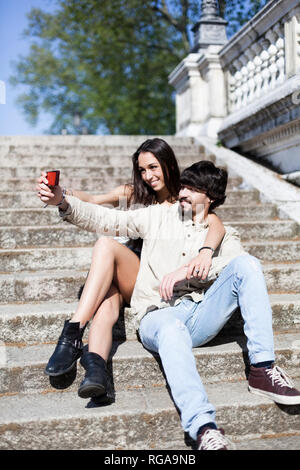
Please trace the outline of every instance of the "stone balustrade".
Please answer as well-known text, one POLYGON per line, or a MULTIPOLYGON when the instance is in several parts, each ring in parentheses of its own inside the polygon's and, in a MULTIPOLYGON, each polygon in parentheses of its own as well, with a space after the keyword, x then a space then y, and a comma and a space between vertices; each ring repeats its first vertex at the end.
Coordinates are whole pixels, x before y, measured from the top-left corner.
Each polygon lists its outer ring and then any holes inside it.
POLYGON ((284 28, 283 24, 277 23, 274 27, 267 31, 265 35, 253 43, 236 59, 229 64, 227 74, 228 112, 231 113, 240 109, 269 92, 284 82, 286 78, 284 52, 284 28))
MULTIPOLYGON (((269 162, 280 171, 285 173, 300 170, 300 0, 272 0, 235 35, 228 41, 206 43, 202 40, 170 75, 169 80, 176 90, 176 135, 207 136, 221 141, 226 147, 234 149, 243 154, 263 159, 269 162)), ((220 24, 220 18, 215 15, 214 33, 218 28, 224 28, 224 24, 220 24)), ((201 31, 196 31, 195 38, 201 37, 201 31)), ((201 29, 201 20, 196 26, 201 29)))

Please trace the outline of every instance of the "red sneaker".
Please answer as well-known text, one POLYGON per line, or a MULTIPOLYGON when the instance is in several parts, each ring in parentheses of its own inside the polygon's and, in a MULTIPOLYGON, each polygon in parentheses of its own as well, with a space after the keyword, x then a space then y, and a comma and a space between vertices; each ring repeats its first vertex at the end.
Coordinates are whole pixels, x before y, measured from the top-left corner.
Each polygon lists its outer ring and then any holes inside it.
POLYGON ((249 391, 255 394, 265 396, 277 403, 288 405, 293 405, 300 404, 300 392, 294 386, 293 382, 283 370, 277 366, 273 366, 272 368, 256 368, 252 366, 250 368, 250 373, 248 379, 248 387, 249 391))

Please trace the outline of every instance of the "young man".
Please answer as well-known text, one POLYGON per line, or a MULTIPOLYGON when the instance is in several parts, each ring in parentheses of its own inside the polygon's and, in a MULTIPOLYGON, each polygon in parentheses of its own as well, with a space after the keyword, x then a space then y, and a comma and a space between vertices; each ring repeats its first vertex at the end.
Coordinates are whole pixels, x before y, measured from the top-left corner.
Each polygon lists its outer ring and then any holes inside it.
POLYGON ((264 278, 259 261, 245 252, 240 243, 238 233, 230 227, 226 227, 226 234, 216 253, 209 247, 203 246, 207 229, 206 219, 209 211, 224 203, 227 180, 227 173, 210 162, 201 161, 184 170, 181 177, 182 186, 179 195, 179 201, 170 207, 157 205, 125 212, 84 203, 70 196, 64 198, 59 192, 51 200, 51 204, 60 204, 60 213, 64 219, 85 229, 111 235, 126 234, 132 238, 143 237, 143 245, 140 269, 131 301, 132 308, 141 340, 146 348, 159 353, 173 398, 181 413, 182 426, 197 443, 199 450, 227 449, 228 444, 223 431, 217 428, 214 407, 209 401, 197 370, 192 348, 205 344, 215 337, 239 305, 244 320, 250 364, 249 387, 250 392, 264 395, 279 403, 288 404, 300 404, 300 393, 286 376, 274 363, 274 353, 271 310, 264 278), (212 264, 208 273, 199 272, 196 268, 192 273, 188 272, 187 264, 200 250, 208 250, 212 255, 212 264))

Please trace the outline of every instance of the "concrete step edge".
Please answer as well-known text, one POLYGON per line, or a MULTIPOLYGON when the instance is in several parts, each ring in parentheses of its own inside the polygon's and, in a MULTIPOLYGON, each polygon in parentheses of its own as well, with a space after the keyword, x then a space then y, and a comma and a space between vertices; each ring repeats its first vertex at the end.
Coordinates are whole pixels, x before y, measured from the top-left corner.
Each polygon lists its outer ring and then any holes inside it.
MULTIPOLYGON (((237 206, 233 204, 227 204, 216 209, 216 211, 220 209, 229 210, 233 209, 238 209, 242 210, 247 208, 248 209, 255 209, 260 210, 265 207, 271 209, 275 208, 276 210, 276 207, 272 202, 268 203, 260 203, 262 202, 253 203, 251 200, 249 204, 242 203, 238 208, 237 207, 237 206)), ((8 212, 17 213, 22 211, 23 212, 31 214, 33 210, 39 213, 45 212, 43 211, 45 210, 41 207, 31 208, 21 208, 17 207, 11 208, 1 208, 0 206, 0 212, 6 213, 8 212)), ((56 211, 56 208, 48 206, 48 212, 49 210, 53 211, 56 211)), ((284 220, 288 220, 290 219, 286 219, 284 220)))
MULTIPOLYGON (((45 344, 29 345, 25 346, 9 345, 5 346, 6 354, 6 361, 1 360, 0 366, 4 368, 24 367, 22 366, 45 364, 48 360, 55 345, 43 343, 45 344)), ((242 352, 247 350, 245 342, 245 337, 241 336, 237 336, 223 340, 220 337, 203 346, 197 348, 193 348, 194 356, 199 357, 206 355, 218 355, 223 354, 228 355, 242 352)), ((153 358, 152 354, 142 346, 140 342, 136 340, 128 340, 130 341, 119 342, 115 341, 111 358, 112 362, 120 360, 131 360, 153 358)), ((299 355, 300 362, 300 332, 287 332, 274 335, 275 350, 287 350, 292 351, 299 355)), ((300 369, 298 373, 300 377, 300 369)))
MULTIPOLYGON (((283 227, 290 226, 296 226, 297 224, 293 221, 288 219, 284 219, 270 220, 257 220, 239 221, 233 220, 224 222, 224 225, 227 226, 229 225, 236 228, 241 227, 245 227, 248 225, 269 226, 273 226, 275 225, 283 227)), ((57 215, 57 225, 43 225, 34 227, 29 225, 25 226, 16 227, 15 230, 22 231, 33 230, 52 230, 56 229, 63 230, 84 231, 79 228, 70 224, 62 222, 57 215)), ((12 230, 14 228, 10 226, 1 226, 0 229, 2 231, 12 230)))
MULTIPOLYGON (((50 343, 55 344, 57 340, 58 334, 61 330, 65 320, 71 318, 76 310, 77 301, 69 302, 16 303, 4 304, 0 305, 0 320, 2 335, 2 344, 34 345, 42 343, 50 343)), ((273 313, 273 328, 276 333, 289 331, 299 332, 300 326, 300 294, 269 294, 271 306, 273 313)), ((114 339, 121 340, 134 340, 137 338, 133 315, 130 308, 126 308, 120 313, 120 317, 113 330, 114 339)), ((237 310, 232 316, 221 331, 220 335, 227 337, 243 333, 243 322, 240 314, 237 310)))
MULTIPOLYGON (((80 288, 85 283, 88 271, 80 269, 73 268, 73 270, 62 270, 23 272, 0 274, 0 285, 3 292, 2 298, 0 304, 30 303, 45 302, 60 302, 64 300, 71 302, 77 299, 77 295, 80 288)), ((269 294, 278 293, 295 293, 299 292, 300 274, 300 263, 285 262, 287 263, 263 265, 263 270, 269 294)))
MULTIPOLYGON (((155 448, 162 449, 167 446, 170 438, 180 440, 184 439, 177 412, 170 397, 164 388, 122 391, 116 394, 115 402, 108 406, 93 408, 85 408, 83 400, 71 392, 22 395, 16 400, 16 396, 7 396, 0 399, 3 411, 0 423, 1 441, 1 448, 11 447, 16 449, 60 448, 84 448, 88 445, 108 449, 120 448, 127 449, 141 448, 148 449, 155 448)), ((234 383, 207 384, 206 388, 209 399, 215 406, 217 411, 217 424, 225 429, 226 435, 240 438, 249 435, 275 432, 279 429, 283 432, 300 432, 300 423, 298 417, 279 408, 271 401, 248 392, 246 380, 234 383)), ((296 386, 299 387, 300 381, 296 381, 296 386)))
MULTIPOLYGON (((48 271, 52 270, 57 270, 58 259, 59 265, 65 269, 78 267, 76 268, 89 271, 92 255, 92 246, 88 247, 62 247, 50 248, 46 247, 42 248, 24 248, 0 250, 0 255, 1 269, 2 273, 11 273, 21 272, 25 269, 34 272, 44 268, 46 262, 48 271)), ((244 244, 245 249, 250 254, 257 257, 263 263, 283 261, 292 263, 296 262, 300 262, 300 241, 294 241, 281 242, 273 245, 265 243, 258 244, 252 243, 248 245, 244 244)))
MULTIPOLYGON (((34 272, 30 271, 24 271, 16 273, 0 273, 0 281, 6 279, 24 279, 30 277, 35 278, 44 277, 55 278, 72 277, 73 274, 74 277, 80 277, 87 274, 86 270, 78 269, 58 269, 54 272, 46 270, 42 270, 34 272)), ((265 271, 270 270, 278 270, 282 272, 285 269, 289 270, 292 269, 296 271, 300 270, 300 262, 281 262, 275 261, 273 262, 266 262, 262 263, 263 268, 265 271)))
MULTIPOLYGON (((7 346, 1 349, 0 374, 0 394, 25 393, 47 392, 50 388, 49 379, 44 373, 44 369, 56 345, 50 344, 40 344, 28 346, 7 346)), ((151 353, 144 348, 141 343, 135 340, 131 340, 122 343, 114 342, 112 355, 108 362, 111 390, 124 390, 136 388, 147 388, 163 386, 165 382, 158 356, 151 353)), ((245 361, 244 357, 247 353, 246 340, 244 335, 225 339, 218 336, 207 345, 192 349, 203 383, 217 383, 225 381, 238 381, 245 378, 245 361)), ((274 336, 276 364, 288 371, 290 377, 300 378, 300 332, 298 333, 282 333, 274 336)), ((76 381, 72 385, 72 390, 76 390, 84 376, 84 369, 78 364, 76 381)))
MULTIPOLYGON (((73 313, 77 305, 77 301, 69 302, 60 302, 52 301, 54 302, 45 301, 47 302, 24 303, 26 302, 18 303, 0 304, 0 317, 10 317, 14 316, 33 315, 31 314, 37 315, 41 314, 45 315, 54 313, 58 310, 63 311, 69 314, 73 313)), ((300 293, 274 293, 269 295, 271 303, 275 303, 288 304, 292 302, 300 304, 300 293)))

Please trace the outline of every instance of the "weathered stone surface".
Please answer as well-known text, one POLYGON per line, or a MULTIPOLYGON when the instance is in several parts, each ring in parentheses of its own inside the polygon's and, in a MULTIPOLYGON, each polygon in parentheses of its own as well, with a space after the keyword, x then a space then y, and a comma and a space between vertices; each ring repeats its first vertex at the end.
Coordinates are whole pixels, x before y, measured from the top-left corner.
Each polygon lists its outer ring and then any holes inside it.
MULTIPOLYGON (((30 208, 26 209, 14 208, 4 208, 0 209, 0 226, 30 226, 57 225, 58 221, 57 213, 57 209, 49 206, 46 210, 42 208, 30 208)), ((262 204, 256 204, 240 206, 226 204, 225 206, 219 208, 216 212, 224 222, 235 220, 258 220, 262 218, 265 220, 274 219, 278 216, 276 207, 270 204, 260 205, 262 204)), ((82 186, 77 186, 82 188, 82 186)))
MULTIPOLYGON (((77 303, 75 297, 71 302, 58 302, 55 300, 48 302, 9 304, 0 304, 0 318, 1 338, 5 343, 16 344, 29 344, 49 342, 56 343, 58 333, 62 328, 64 320, 71 317, 74 314, 77 303)), ((276 331, 300 331, 300 295, 298 294, 274 294, 270 295, 270 299, 273 313, 273 324, 276 331)), ((128 339, 136 339, 136 335, 133 318, 129 308, 125 308, 124 314, 121 317, 115 328, 115 337, 121 339, 126 337, 128 339)), ((223 335, 241 334, 243 324, 238 313, 233 315, 222 331, 223 335)))
MULTIPOLYGON (((45 366, 54 349, 55 344, 37 344, 29 346, 20 345, 6 347, 6 361, 0 365, 0 394, 11 393, 22 393, 45 392, 50 389, 49 379, 44 373, 45 366)), ((109 362, 110 386, 111 392, 118 391, 161 386, 165 386, 165 380, 158 356, 151 354, 137 340, 131 340, 121 343, 115 341, 112 352, 112 356, 109 362)), ((199 372, 204 383, 216 383, 227 381, 243 380, 246 376, 245 369, 248 365, 247 356, 246 337, 238 335, 229 337, 220 334, 206 345, 193 350, 199 372)), ((275 346, 277 362, 280 367, 288 368, 291 376, 300 377, 300 333, 291 333, 275 335, 275 346)), ((78 366, 77 377, 70 390, 76 392, 84 373, 83 367, 78 366)))
MULTIPOLYGON (((85 408, 87 402, 77 397, 77 387, 83 375, 82 367, 78 366, 77 379, 68 391, 61 392, 52 388, 43 370, 56 342, 65 319, 70 318, 76 310, 78 290, 85 281, 89 267, 93 245, 98 236, 61 222, 54 208, 42 209, 40 202, 29 186, 41 168, 74 168, 72 184, 79 184, 95 193, 107 186, 112 187, 127 178, 131 155, 144 137, 82 138, 0 138, 0 173, 6 182, 0 195, 0 327, 1 331, 0 354, 0 449, 33 449, 191 449, 191 442, 185 440, 178 415, 168 393, 159 361, 138 343, 130 309, 126 308, 114 328, 114 353, 109 364, 111 375, 110 394, 115 403, 97 408, 85 408), (28 192, 21 181, 27 176, 28 192)), ((239 230, 247 250, 262 261, 272 304, 277 362, 299 383, 300 292, 299 227, 294 219, 287 219, 269 197, 267 201, 256 188, 243 184, 243 172, 237 173, 230 163, 230 184, 226 203, 218 211, 223 220, 239 230)), ((248 393, 245 377, 246 353, 242 319, 237 311, 212 343, 194 350, 197 366, 206 385, 210 399, 216 405, 218 424, 222 426, 238 448, 291 448, 296 445, 299 432, 298 406, 288 410, 248 393), (278 427, 283 435, 278 437, 278 427)), ((202 158, 216 159, 212 152, 190 139, 171 139, 180 158, 180 168, 202 158)), ((225 166, 225 160, 217 163, 225 166)))
MULTIPOLYGON (((57 301, 72 301, 77 298, 77 293, 80 287, 84 282, 88 271, 72 270, 52 270, 50 271, 24 272, 13 274, 0 274, 0 287, 2 294, 1 303, 14 302, 41 302, 54 300, 57 301)), ((268 290, 273 293, 277 291, 282 292, 297 293, 299 288, 300 278, 300 264, 281 264, 267 265, 263 267, 268 290)))
MULTIPOLYGON (((100 449, 163 449, 171 433, 173 440, 183 440, 183 433, 180 428, 178 415, 166 389, 153 388, 118 392, 114 403, 109 406, 87 409, 82 406, 82 400, 74 394, 66 392, 57 393, 20 395, 18 400, 8 396, 1 398, 3 410, 0 428, 1 441, 1 449, 76 449, 96 447, 100 449)), ((241 382, 206 385, 209 399, 216 404, 218 420, 221 426, 226 426, 228 436, 238 437, 269 432, 277 433, 279 427, 283 433, 291 430, 300 431, 296 406, 292 415, 276 406, 270 401, 249 393, 245 381, 241 382)))

